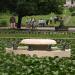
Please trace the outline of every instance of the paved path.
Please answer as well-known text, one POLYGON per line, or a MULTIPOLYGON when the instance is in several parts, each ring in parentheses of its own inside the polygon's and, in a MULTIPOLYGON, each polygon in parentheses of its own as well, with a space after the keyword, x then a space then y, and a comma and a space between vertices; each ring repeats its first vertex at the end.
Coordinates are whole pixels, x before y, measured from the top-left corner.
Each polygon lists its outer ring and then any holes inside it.
MULTIPOLYGON (((35 29, 40 30, 46 30, 55 31, 55 27, 38 27, 35 29)), ((68 27, 68 31, 73 32, 75 32, 75 28, 74 27, 70 27, 69 29, 68 27)), ((0 27, 0 29, 11 29, 8 27, 0 27)), ((28 29, 26 27, 22 27, 21 29, 28 29)))
MULTIPOLYGON (((40 30, 50 30, 54 31, 55 29, 55 27, 38 27, 35 29, 40 30)), ((8 27, 0 27, 0 29, 11 29, 8 27)), ((29 28, 23 27, 20 28, 23 29, 27 29, 29 28)))

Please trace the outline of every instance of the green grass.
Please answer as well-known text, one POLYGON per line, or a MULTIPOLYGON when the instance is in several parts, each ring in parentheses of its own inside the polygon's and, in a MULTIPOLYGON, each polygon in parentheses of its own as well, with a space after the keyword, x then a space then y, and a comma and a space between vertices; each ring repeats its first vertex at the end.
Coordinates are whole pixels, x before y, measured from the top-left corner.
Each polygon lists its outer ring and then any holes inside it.
POLYGON ((68 26, 75 26, 75 16, 72 16, 68 23, 68 26))

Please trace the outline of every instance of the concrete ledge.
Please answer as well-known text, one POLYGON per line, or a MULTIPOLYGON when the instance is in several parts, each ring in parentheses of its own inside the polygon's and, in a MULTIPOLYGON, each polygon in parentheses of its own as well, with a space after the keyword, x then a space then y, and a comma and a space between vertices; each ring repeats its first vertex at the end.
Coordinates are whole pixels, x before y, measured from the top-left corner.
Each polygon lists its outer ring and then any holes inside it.
POLYGON ((58 50, 54 51, 40 51, 42 50, 38 51, 39 50, 35 51, 37 50, 32 51, 24 50, 14 50, 11 48, 6 48, 6 52, 8 53, 12 53, 13 52, 15 54, 20 54, 18 55, 24 54, 28 55, 29 54, 31 56, 35 55, 34 54, 38 56, 38 57, 42 57, 43 55, 43 57, 47 56, 52 57, 58 56, 59 57, 70 57, 71 55, 71 50, 70 49, 66 49, 65 51, 58 50))

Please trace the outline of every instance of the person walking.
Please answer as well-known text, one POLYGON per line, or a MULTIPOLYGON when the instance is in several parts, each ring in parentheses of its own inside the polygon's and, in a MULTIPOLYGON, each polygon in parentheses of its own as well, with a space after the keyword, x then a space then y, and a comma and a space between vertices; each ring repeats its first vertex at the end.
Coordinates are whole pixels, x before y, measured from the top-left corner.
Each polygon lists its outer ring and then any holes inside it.
POLYGON ((50 17, 50 24, 52 24, 53 19, 54 18, 50 17))
POLYGON ((16 21, 15 16, 11 16, 10 18, 10 22, 11 28, 14 28, 12 29, 16 28, 16 21))
POLYGON ((36 22, 35 18, 33 18, 32 17, 31 22, 32 29, 36 28, 34 26, 34 22, 36 22))

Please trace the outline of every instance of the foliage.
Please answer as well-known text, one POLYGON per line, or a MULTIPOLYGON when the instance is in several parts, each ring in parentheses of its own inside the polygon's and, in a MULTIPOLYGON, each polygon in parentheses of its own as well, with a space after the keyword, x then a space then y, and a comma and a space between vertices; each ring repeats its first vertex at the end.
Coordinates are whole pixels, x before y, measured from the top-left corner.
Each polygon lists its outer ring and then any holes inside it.
POLYGON ((7 9, 6 7, 7 3, 6 5, 7 1, 8 0, 0 0, 0 12, 3 11, 5 11, 7 9))
MULTIPOLYGON (((74 59, 75 52, 73 49, 72 51, 72 55, 74 55, 70 58, 65 58, 53 57, 55 58, 49 57, 40 57, 40 58, 35 55, 31 57, 30 55, 16 55, 12 53, 11 54, 7 53, 6 53, 2 50, 6 50, 4 49, 5 47, 5 45, 2 45, 6 42, 4 41, 16 41, 17 39, 18 38, 14 39, 9 38, 7 39, 5 38, 3 39, 4 38, 0 39, 0 74, 3 75, 3 74, 6 75, 74 75, 75 73, 75 66, 74 68, 75 64, 75 57, 74 59)), ((62 39, 57 39, 58 42, 61 41, 61 44, 63 40, 64 41, 68 43, 71 42, 71 44, 74 44, 74 47, 71 48, 75 48, 75 40, 73 39, 65 39, 61 40, 62 39)), ((17 40, 22 40, 20 39, 19 39, 17 40)))
POLYGON ((75 11, 75 7, 71 7, 69 8, 70 12, 74 12, 75 11))
POLYGON ((73 12, 72 12, 71 16, 75 16, 75 11, 73 12))
POLYGON ((0 27, 6 27, 7 25, 7 21, 5 20, 1 20, 0 23, 0 27))
POLYGON ((59 0, 46 0, 48 1, 40 0, 37 1, 31 0, 32 1, 28 0, 30 1, 22 0, 20 1, 18 1, 17 6, 17 7, 16 11, 19 16, 20 19, 22 17, 25 16, 29 15, 27 16, 32 15, 34 15, 45 14, 43 15, 48 14, 52 12, 57 13, 62 13, 63 5, 63 4, 62 0, 61 1, 59 0))

